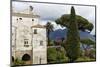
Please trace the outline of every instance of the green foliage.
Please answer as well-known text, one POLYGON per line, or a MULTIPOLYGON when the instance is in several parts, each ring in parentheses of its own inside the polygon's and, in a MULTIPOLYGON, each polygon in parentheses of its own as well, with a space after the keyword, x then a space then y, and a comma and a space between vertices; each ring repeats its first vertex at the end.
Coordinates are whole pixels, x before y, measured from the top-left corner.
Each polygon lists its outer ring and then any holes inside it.
POLYGON ((48 48, 47 51, 47 56, 48 62, 52 61, 56 61, 57 53, 56 49, 54 48, 48 48))
POLYGON ((87 29, 91 32, 94 27, 92 23, 89 23, 83 27, 87 29))
POLYGON ((80 57, 75 61, 78 62, 86 62, 91 61, 95 61, 95 59, 92 59, 88 57, 80 57))
POLYGON ((48 46, 54 46, 54 41, 53 40, 49 40, 50 44, 49 42, 48 46))
POLYGON ((88 45, 94 45, 95 43, 95 42, 89 39, 85 39, 81 40, 81 43, 88 45))
POLYGON ((53 31, 53 25, 49 22, 47 22, 46 26, 47 32, 53 31))
POLYGON ((47 57, 48 63, 58 63, 67 62, 68 59, 65 55, 65 53, 63 49, 62 51, 60 47, 60 49, 52 48, 48 48, 47 51, 47 57))
POLYGON ((89 57, 93 59, 97 59, 95 58, 96 56, 95 57, 96 53, 96 50, 95 49, 91 49, 90 52, 89 57))
MULTIPOLYGON (((76 20, 78 25, 78 29, 83 31, 87 30, 91 32, 94 26, 93 25, 93 24, 86 19, 81 16, 77 15, 76 16, 76 20)), ((62 26, 69 28, 70 18, 70 14, 65 14, 63 15, 59 18, 55 20, 56 23, 61 25, 62 26)))
POLYGON ((83 39, 85 40, 81 40, 81 42, 85 52, 85 56, 92 58, 95 58, 95 53, 96 53, 95 49, 94 45, 95 47, 95 42, 89 39, 83 39), (87 47, 91 45, 93 45, 92 50, 91 48, 88 52, 87 50, 87 47), (84 47, 85 44, 86 47, 84 47))
POLYGON ((57 63, 65 62, 68 62, 68 57, 66 57, 66 52, 62 46, 60 49, 56 49, 57 51, 57 61, 56 59, 57 63))
MULTIPOLYGON (((66 27, 68 30, 67 38, 66 42, 61 45, 65 48, 65 49, 67 53, 66 54, 72 63, 73 62, 80 56, 83 56, 84 53, 81 49, 80 51, 80 39, 78 30, 84 31, 88 31, 87 30, 91 32, 93 28, 94 27, 92 23, 91 23, 86 19, 81 16, 75 14, 75 11, 73 6, 71 9, 71 14, 65 14, 63 15, 55 21, 56 23, 61 25, 62 27, 66 27)), ((92 41, 88 39, 86 40, 81 40, 81 41, 83 44, 87 44, 89 46, 94 44, 94 48, 95 46, 95 42, 92 41)), ((95 51, 92 51, 91 53, 92 57, 95 51)))
POLYGON ((17 58, 17 60, 16 58, 12 67, 16 67, 16 65, 21 65, 25 64, 25 62, 17 58))
POLYGON ((49 22, 47 22, 46 27, 47 36, 48 42, 48 46, 50 43, 49 35, 52 30, 53 32, 53 25, 49 22))
POLYGON ((67 37, 67 42, 65 47, 67 54, 67 55, 70 60, 70 62, 74 62, 80 55, 80 39, 78 29, 78 25, 77 24, 75 12, 74 7, 72 7, 71 10, 70 20, 68 32, 67 37))
POLYGON ((84 57, 84 50, 82 49, 80 49, 80 57, 84 57))

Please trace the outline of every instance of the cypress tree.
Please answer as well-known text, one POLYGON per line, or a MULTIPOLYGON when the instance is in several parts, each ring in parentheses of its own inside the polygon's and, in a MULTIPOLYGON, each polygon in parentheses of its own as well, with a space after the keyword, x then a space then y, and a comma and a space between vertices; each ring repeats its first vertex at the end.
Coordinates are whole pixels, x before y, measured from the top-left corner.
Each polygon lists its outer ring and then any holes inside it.
POLYGON ((75 62, 75 61, 80 55, 80 39, 79 34, 78 27, 76 19, 75 11, 73 6, 72 5, 71 10, 70 21, 68 30, 67 34, 68 32, 67 37, 67 42, 66 40, 67 44, 66 42, 66 48, 65 49, 67 53, 68 58, 70 59, 69 62, 75 62))

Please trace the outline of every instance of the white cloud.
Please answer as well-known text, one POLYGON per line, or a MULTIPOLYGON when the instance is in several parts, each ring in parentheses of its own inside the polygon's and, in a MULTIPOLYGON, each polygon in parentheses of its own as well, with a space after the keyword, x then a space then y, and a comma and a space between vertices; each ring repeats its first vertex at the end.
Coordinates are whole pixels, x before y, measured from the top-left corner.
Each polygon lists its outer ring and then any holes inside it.
MULTIPOLYGON (((55 19, 56 19, 62 15, 65 14, 69 14, 70 13, 70 9, 72 5, 67 5, 53 4, 39 3, 30 3, 26 2, 28 3, 24 2, 13 2, 12 5, 13 3, 13 7, 14 7, 18 10, 20 11, 25 9, 29 7, 29 5, 33 6, 34 7, 34 11, 35 13, 40 15, 41 16, 42 24, 47 22, 49 19, 49 21, 53 21, 53 24, 55 19)), ((93 34, 95 30, 95 7, 89 6, 85 6, 73 5, 75 9, 76 13, 77 14, 82 16, 87 19, 92 23, 94 24, 94 28, 92 32, 93 34)), ((61 26, 58 26, 56 25, 54 23, 55 26, 55 29, 61 28, 61 26)))

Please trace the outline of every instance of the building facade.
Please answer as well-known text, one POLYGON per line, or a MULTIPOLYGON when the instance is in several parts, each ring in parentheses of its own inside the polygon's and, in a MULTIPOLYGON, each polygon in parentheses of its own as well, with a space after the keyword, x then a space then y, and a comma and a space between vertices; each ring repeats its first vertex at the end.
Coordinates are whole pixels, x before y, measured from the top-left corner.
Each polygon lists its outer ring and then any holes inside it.
POLYGON ((35 14, 33 11, 33 7, 31 6, 29 6, 29 8, 23 11, 20 12, 16 11, 13 7, 12 12, 12 56, 13 60, 12 60, 13 62, 16 58, 17 59, 21 60, 25 62, 25 64, 46 64, 47 62, 47 42, 46 31, 46 27, 40 24, 40 20, 39 22, 40 16, 35 14))

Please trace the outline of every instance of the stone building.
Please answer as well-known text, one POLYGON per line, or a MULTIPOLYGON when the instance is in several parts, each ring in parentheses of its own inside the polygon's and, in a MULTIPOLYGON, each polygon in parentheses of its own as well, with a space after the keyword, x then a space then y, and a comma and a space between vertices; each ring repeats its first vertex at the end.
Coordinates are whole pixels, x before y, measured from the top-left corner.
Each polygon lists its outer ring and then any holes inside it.
POLYGON ((33 11, 33 7, 31 6, 29 6, 29 8, 23 11, 20 12, 16 11, 13 7, 12 12, 12 62, 16 59, 17 59, 21 60, 25 62, 25 64, 46 64, 47 62, 47 44, 46 31, 46 27, 40 24, 40 20, 39 22, 40 16, 35 14, 33 11))

